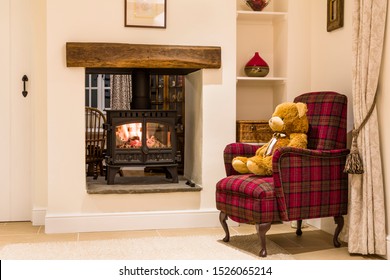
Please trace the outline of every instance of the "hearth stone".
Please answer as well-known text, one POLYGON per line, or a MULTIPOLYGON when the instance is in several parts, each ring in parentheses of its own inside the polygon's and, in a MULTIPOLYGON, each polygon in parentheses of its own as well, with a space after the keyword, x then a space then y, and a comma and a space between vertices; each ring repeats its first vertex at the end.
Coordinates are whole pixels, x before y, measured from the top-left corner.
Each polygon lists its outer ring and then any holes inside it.
POLYGON ((174 183, 160 175, 150 175, 148 172, 145 176, 143 171, 137 172, 129 172, 124 169, 123 176, 116 178, 115 187, 107 184, 103 177, 99 177, 96 181, 91 178, 87 178, 87 194, 94 194, 102 195, 107 194, 135 194, 158 193, 188 192, 199 192, 203 189, 198 186, 189 187, 188 180, 181 175, 179 177, 178 183, 174 183))

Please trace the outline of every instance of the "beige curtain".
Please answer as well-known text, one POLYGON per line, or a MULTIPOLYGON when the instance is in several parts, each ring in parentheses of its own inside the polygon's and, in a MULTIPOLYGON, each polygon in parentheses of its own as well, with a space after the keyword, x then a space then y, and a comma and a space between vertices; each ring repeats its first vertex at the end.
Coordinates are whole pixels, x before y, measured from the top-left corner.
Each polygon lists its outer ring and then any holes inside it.
POLYGON ((131 76, 129 75, 110 75, 110 81, 111 93, 110 106, 112 110, 130 110, 130 104, 132 99, 131 86, 131 76))
MULTIPOLYGON (((363 165, 364 173, 349 175, 350 185, 349 221, 348 240, 348 249, 350 253, 386 255, 386 249, 384 193, 377 115, 377 111, 375 107, 370 117, 359 133, 357 140, 358 148, 363 165)), ((354 124, 355 128, 359 127, 373 104, 375 95, 378 89, 378 80, 381 64, 387 8, 387 0, 354 0, 353 23, 353 86, 352 90, 353 100, 354 124)))

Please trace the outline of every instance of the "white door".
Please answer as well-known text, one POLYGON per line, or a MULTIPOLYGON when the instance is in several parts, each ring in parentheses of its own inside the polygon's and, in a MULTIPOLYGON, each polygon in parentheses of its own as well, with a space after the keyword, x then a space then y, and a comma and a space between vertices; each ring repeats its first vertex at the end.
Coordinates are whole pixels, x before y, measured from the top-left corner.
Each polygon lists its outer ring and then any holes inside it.
POLYGON ((32 102, 33 94, 30 90, 32 62, 32 23, 31 8, 35 1, 27 0, 0 0, 0 55, 1 99, 0 119, 2 123, 0 142, 2 154, 0 162, 0 221, 20 221, 31 220, 32 209, 31 194, 32 175, 31 171, 32 137, 32 102), (22 78, 25 74, 30 79, 26 83, 27 97, 22 96, 23 86, 22 78))

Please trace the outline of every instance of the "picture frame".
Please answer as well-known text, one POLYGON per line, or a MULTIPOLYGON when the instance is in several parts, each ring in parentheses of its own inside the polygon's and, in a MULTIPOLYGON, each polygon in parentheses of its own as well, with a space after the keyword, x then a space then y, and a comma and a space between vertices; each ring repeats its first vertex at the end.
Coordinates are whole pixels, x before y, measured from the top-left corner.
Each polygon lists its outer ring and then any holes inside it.
POLYGON ((166 28, 166 10, 167 0, 125 0, 125 27, 133 27, 156 28, 166 28))
POLYGON ((339 28, 343 27, 344 21, 344 0, 327 0, 327 31, 330 32, 339 28))

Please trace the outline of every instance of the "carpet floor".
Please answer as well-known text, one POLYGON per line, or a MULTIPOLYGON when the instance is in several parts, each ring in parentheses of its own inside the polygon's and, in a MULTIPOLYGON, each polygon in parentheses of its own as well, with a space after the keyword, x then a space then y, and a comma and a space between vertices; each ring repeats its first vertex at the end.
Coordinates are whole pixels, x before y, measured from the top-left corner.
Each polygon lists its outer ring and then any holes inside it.
MULTIPOLYGON (((252 260, 261 258, 257 255, 260 250, 260 243, 256 234, 249 235, 240 235, 232 236, 228 243, 223 242, 220 237, 214 236, 155 237, 89 241, 28 243, 13 244, 7 245, 0 249, 0 259, 5 260, 77 260, 161 260, 252 260)), ((273 260, 283 260, 294 259, 289 253, 267 238, 267 247, 268 255, 266 259, 273 260)))

